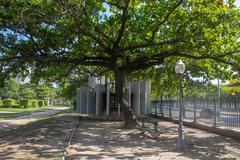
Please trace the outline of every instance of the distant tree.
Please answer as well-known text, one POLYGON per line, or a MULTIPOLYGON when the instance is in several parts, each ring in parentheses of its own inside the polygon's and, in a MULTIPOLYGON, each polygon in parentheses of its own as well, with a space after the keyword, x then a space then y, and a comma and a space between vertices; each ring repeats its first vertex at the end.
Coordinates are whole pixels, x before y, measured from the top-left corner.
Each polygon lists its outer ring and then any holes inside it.
POLYGON ((234 80, 231 80, 229 84, 223 86, 223 90, 222 88, 223 93, 227 94, 226 93, 232 96, 240 96, 240 80, 236 80, 238 79, 234 80))
POLYGON ((20 93, 19 88, 20 84, 16 82, 17 81, 13 78, 9 78, 11 79, 7 79, 5 82, 4 88, 0 88, 0 95, 3 99, 8 98, 18 99, 19 97, 19 91, 20 93))
POLYGON ((52 87, 54 86, 49 85, 39 85, 35 87, 35 91, 37 95, 37 98, 41 99, 45 99, 47 98, 54 99, 52 98, 56 97, 56 89, 52 87))
POLYGON ((61 92, 61 96, 67 100, 76 100, 76 94, 78 86, 77 84, 66 84, 66 86, 65 84, 63 88, 62 86, 61 92))
POLYGON ((21 97, 19 98, 26 99, 35 99, 36 97, 36 92, 31 88, 26 88, 22 90, 21 93, 21 97))

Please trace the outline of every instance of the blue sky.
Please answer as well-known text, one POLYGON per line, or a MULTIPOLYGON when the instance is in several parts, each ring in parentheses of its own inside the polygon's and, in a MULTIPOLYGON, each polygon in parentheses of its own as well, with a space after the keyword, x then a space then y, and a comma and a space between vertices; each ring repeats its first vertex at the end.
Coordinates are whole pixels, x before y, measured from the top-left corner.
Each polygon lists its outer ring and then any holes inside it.
POLYGON ((240 6, 240 0, 236 0, 235 4, 238 6, 240 6))

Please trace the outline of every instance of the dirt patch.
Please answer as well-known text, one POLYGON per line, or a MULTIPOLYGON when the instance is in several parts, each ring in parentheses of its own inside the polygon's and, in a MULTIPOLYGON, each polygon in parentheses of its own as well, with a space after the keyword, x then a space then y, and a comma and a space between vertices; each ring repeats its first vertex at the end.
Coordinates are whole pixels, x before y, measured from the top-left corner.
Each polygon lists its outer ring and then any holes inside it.
POLYGON ((56 118, 46 121, 36 122, 20 128, 14 131, 10 131, 0 135, 0 154, 1 160, 22 159, 27 160, 37 159, 35 160, 44 159, 60 159, 62 155, 66 143, 71 133, 72 128, 74 124, 77 120, 77 116, 68 116, 59 116, 56 118))
POLYGON ((195 129, 185 128, 185 143, 186 149, 182 152, 176 152, 177 134, 177 125, 173 123, 164 121, 159 123, 162 132, 157 142, 149 137, 148 135, 141 135, 137 129, 131 130, 124 129, 122 123, 118 122, 111 122, 82 120, 73 139, 72 145, 68 153, 67 159, 138 159, 176 159, 180 160, 195 159, 212 159, 210 160, 219 159, 240 159, 240 142, 232 139, 226 138, 199 130, 195 129))

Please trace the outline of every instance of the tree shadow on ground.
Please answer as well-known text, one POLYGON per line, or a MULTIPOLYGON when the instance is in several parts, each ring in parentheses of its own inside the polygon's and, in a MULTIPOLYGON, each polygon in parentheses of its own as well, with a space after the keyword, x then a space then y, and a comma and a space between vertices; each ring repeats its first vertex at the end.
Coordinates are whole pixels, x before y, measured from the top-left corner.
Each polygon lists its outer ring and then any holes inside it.
POLYGON ((0 136, 0 159, 31 159, 53 159, 61 156, 66 145, 66 143, 70 135, 75 122, 77 121, 77 118, 72 116, 60 116, 55 119, 51 119, 48 121, 43 121, 36 123, 30 124, 12 131, 6 132, 0 136))
POLYGON ((163 125, 160 125, 161 129, 161 135, 157 142, 148 135, 143 135, 136 129, 132 130, 128 130, 123 128, 121 123, 117 122, 84 121, 82 121, 73 139, 73 144, 69 152, 68 159, 77 159, 81 158, 92 159, 111 158, 122 159, 132 159, 138 157, 156 157, 160 158, 169 157, 169 159, 174 158, 202 159, 234 159, 234 157, 227 155, 234 150, 236 151, 240 151, 239 142, 232 139, 226 138, 199 130, 186 129, 185 138, 185 150, 181 152, 176 152, 177 134, 177 127, 175 124, 167 122, 163 122, 163 125), (233 149, 231 152, 231 148, 233 149))
MULTIPOLYGON (((232 139, 223 137, 202 131, 194 129, 185 128, 185 140, 186 148, 184 152, 176 152, 177 134, 177 125, 169 122, 160 122, 159 125, 161 129, 161 135, 157 142, 148 135, 143 135, 136 129, 131 130, 123 128, 123 123, 119 122, 96 121, 86 120, 81 120, 79 126, 73 139, 72 146, 69 151, 68 159, 77 159, 81 158, 92 159, 110 158, 123 159, 136 159, 137 157, 142 158, 154 159, 155 156, 158 159, 221 159, 234 159, 234 157, 228 155, 233 152, 237 154, 240 150, 240 142, 232 139)), ((74 116, 61 116, 50 121, 31 124, 13 131, 7 132, 0 135, 0 159, 55 159, 59 158, 62 154, 73 127, 78 118, 74 116)), ((239 153, 236 159, 240 159, 239 153)))

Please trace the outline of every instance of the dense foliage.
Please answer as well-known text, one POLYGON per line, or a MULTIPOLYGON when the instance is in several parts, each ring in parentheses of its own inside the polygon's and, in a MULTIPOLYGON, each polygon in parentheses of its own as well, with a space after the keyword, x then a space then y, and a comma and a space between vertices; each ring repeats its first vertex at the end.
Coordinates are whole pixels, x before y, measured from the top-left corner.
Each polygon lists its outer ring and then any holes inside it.
POLYGON ((223 4, 216 0, 168 0, 164 1, 152 0, 154 1, 124 0, 120 1, 114 0, 36 0, 29 1, 19 0, 2 0, 0 3, 0 45, 0 79, 4 80, 10 73, 19 74, 23 77, 30 74, 32 81, 36 81, 41 78, 49 80, 62 80, 74 69, 78 69, 80 65, 82 70, 87 67, 96 72, 103 73, 109 72, 113 73, 116 81, 116 88, 118 99, 125 117, 126 123, 133 123, 133 112, 124 99, 124 90, 123 88, 126 76, 140 70, 146 69, 153 66, 165 63, 175 63, 178 58, 183 58, 193 75, 204 68, 211 68, 215 62, 220 62, 222 70, 230 77, 229 64, 232 72, 239 70, 240 54, 239 49, 240 27, 239 23, 240 11, 233 5, 234 1, 229 1, 229 4, 223 4))
POLYGON ((233 96, 240 96, 240 81, 238 80, 231 80, 229 84, 224 86, 223 88, 223 92, 233 96))
POLYGON ((39 85, 28 83, 20 83, 15 80, 17 79, 11 78, 5 82, 5 84, 3 88, 0 88, 0 97, 3 99, 11 98, 14 99, 52 99, 56 97, 56 90, 52 85, 46 84, 39 85))

